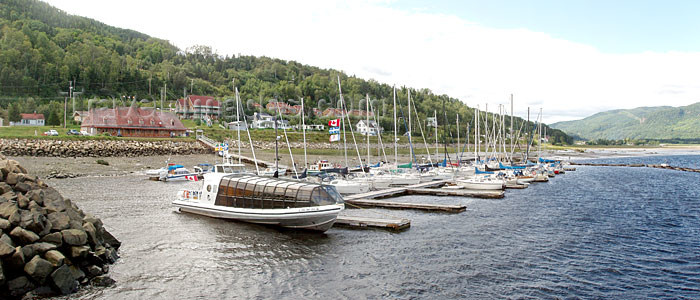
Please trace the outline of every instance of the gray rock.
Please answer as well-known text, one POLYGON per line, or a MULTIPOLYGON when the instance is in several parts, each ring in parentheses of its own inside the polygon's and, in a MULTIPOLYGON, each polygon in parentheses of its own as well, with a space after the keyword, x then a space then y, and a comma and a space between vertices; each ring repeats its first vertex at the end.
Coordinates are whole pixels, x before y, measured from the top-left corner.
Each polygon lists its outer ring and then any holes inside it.
POLYGON ((49 250, 44 254, 44 258, 51 263, 54 267, 57 267, 62 266, 65 260, 65 256, 60 252, 56 250, 49 250))
POLYGON ((119 257, 117 253, 117 250, 108 248, 105 251, 105 255, 104 259, 108 262, 114 264, 116 261, 119 257))
POLYGON ((50 223, 51 221, 52 226, 52 230, 57 231, 59 231, 70 228, 70 218, 66 213, 62 212, 54 212, 48 214, 48 219, 50 223))
POLYGON ((44 254, 45 252, 57 249, 57 246, 54 244, 46 242, 39 242, 29 245, 29 247, 32 247, 34 251, 38 254, 44 254))
POLYGON ((15 185, 19 182, 19 178, 18 173, 8 173, 5 179, 5 182, 10 185, 15 185))
POLYGON ((35 285, 25 276, 21 276, 7 282, 7 286, 11 296, 16 297, 21 296, 35 288, 35 285))
POLYGON ((21 216, 20 227, 30 230, 35 233, 39 234, 44 232, 46 227, 52 225, 47 219, 47 218, 38 211, 34 210, 34 211, 21 210, 21 216))
POLYGON ((43 189, 44 197, 44 205, 50 213, 52 212, 65 210, 66 206, 63 198, 58 191, 50 187, 48 187, 43 189))
POLYGON ((19 207, 19 208, 26 209, 27 209, 30 201, 27 197, 21 194, 18 194, 17 197, 17 203, 19 207))
POLYGON ((66 264, 65 264, 55 270, 51 275, 52 285, 59 291, 64 295, 69 294, 77 290, 78 286, 78 283, 69 268, 66 264))
POLYGON ((88 243, 93 247, 95 247, 101 245, 97 238, 95 226, 92 223, 86 222, 82 226, 86 233, 88 237, 88 243))
POLYGON ((0 196, 0 202, 5 202, 16 201, 17 199, 17 194, 13 191, 8 191, 0 196))
POLYGON ((15 241, 21 245, 24 245, 33 243, 39 240, 40 237, 35 233, 31 231, 24 229, 20 227, 16 227, 10 232, 10 236, 14 239, 12 240, 15 241))
POLYGON ((32 189, 31 185, 25 182, 19 182, 14 186, 15 191, 18 191, 24 193, 32 189))
POLYGON ((93 224, 93 225, 98 231, 98 232, 102 229, 103 225, 102 221, 98 218, 97 218, 93 215, 89 213, 87 214, 85 214, 85 216, 83 219, 84 222, 88 222, 93 224))
POLYGON ((8 220, 4 219, 0 219, 0 230, 4 230, 9 229, 11 224, 8 220))
POLYGON ((70 224, 69 227, 71 229, 84 230, 82 226, 82 221, 72 220, 68 223, 70 224))
POLYGON ((8 219, 13 226, 17 226, 20 224, 21 220, 21 214, 20 210, 18 210, 13 213, 12 214, 8 219))
POLYGON ((86 268, 87 275, 90 277, 93 277, 98 276, 103 274, 102 268, 99 267, 94 265, 91 265, 86 268))
POLYGON ((0 241, 0 257, 6 257, 11 255, 14 254, 15 250, 15 248, 4 241, 0 241))
POLYGON ((117 282, 111 278, 105 275, 101 275, 103 276, 98 276, 94 278, 90 281, 93 286, 108 287, 113 285, 117 282))
POLYGON ((117 249, 121 246, 121 242, 118 240, 110 233, 106 230, 104 230, 103 234, 103 238, 104 242, 108 244, 114 248, 115 249, 117 249))
POLYGON ((14 247, 16 246, 14 242, 9 235, 3 233, 0 237, 0 241, 2 241, 14 247))
POLYGON ((54 270, 53 265, 48 261, 38 256, 34 256, 34 258, 27 263, 24 267, 24 271, 36 281, 42 284, 45 282, 46 277, 50 275, 54 270))
POLYGON ((66 244, 75 246, 84 245, 87 241, 87 235, 84 230, 80 229, 65 229, 67 230, 62 230, 61 233, 63 236, 63 240, 66 244))
POLYGON ((51 287, 44 285, 39 287, 38 287, 24 295, 21 299, 37 299, 48 298, 52 296, 55 296, 55 293, 51 287))
POLYGON ((4 182, 0 182, 0 194, 3 194, 7 192, 12 191, 12 187, 8 184, 4 182))
POLYGON ((33 243, 39 240, 39 236, 35 233, 18 226, 13 228, 13 229, 9 234, 14 242, 16 242, 21 245, 25 245, 33 243))
POLYGON ((36 254, 36 253, 33 247, 30 246, 32 245, 27 245, 22 247, 21 248, 21 252, 22 250, 25 261, 28 261, 32 259, 36 254))
POLYGON ((4 267, 5 267, 9 270, 22 270, 24 266, 25 262, 24 256, 23 255, 22 248, 18 246, 18 247, 15 248, 15 252, 11 255, 10 256, 5 258, 3 262, 4 262, 4 267))
MULTIPOLYGON (((16 203, 12 202, 3 202, 5 203, 0 203, 0 217, 4 218, 5 219, 9 219, 11 215, 15 213, 19 209, 16 203)), ((6 194, 3 194, 3 198, 4 196, 6 194)))
POLYGON ((86 277, 85 273, 78 267, 74 265, 70 265, 69 268, 70 271, 73 276, 76 280, 80 280, 86 277))
POLYGON ((40 205, 43 205, 44 203, 44 191, 39 189, 34 189, 30 191, 25 195, 30 199, 30 200, 35 202, 40 205))
POLYGON ((58 247, 62 246, 63 242, 63 237, 61 233, 62 232, 56 232, 45 235, 40 240, 40 241, 54 244, 58 247))
POLYGON ((89 246, 74 246, 70 247, 70 254, 71 258, 84 258, 88 255, 90 248, 89 246))

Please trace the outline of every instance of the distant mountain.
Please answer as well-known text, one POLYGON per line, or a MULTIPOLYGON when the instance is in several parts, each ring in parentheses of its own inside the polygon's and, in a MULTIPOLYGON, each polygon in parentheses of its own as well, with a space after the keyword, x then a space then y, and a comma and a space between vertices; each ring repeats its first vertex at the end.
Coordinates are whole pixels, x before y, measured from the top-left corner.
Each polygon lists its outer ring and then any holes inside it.
POLYGON ((641 107, 632 109, 607 111, 598 113, 580 120, 567 121, 551 124, 551 127, 559 129, 570 135, 575 135, 587 140, 599 139, 618 140, 628 138, 632 139, 677 140, 695 140, 700 139, 700 102, 686 106, 678 107, 663 106, 653 107, 641 107))

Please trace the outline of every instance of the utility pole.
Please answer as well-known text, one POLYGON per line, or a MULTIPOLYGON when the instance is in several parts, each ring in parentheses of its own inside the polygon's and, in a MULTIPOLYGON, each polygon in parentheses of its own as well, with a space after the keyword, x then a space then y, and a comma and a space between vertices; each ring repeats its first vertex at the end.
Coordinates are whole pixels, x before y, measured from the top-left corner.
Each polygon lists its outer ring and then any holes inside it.
POLYGON ((193 88, 193 83, 194 79, 191 79, 191 83, 190 96, 192 94, 193 88))

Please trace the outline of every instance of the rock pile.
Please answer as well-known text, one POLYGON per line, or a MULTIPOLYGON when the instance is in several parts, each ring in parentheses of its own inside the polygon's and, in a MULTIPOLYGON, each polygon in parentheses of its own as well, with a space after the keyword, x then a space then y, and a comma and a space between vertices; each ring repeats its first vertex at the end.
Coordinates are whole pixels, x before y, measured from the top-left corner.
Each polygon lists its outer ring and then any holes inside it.
POLYGON ((148 141, 126 140, 65 140, 43 139, 0 139, 0 152, 10 156, 37 156, 60 157, 111 157, 115 156, 122 157, 133 157, 157 155, 180 155, 210 153, 212 151, 195 141, 148 141))
POLYGON ((80 284, 108 285, 114 282, 105 275, 109 269, 108 264, 114 263, 118 257, 117 250, 121 243, 104 228, 100 219, 84 212, 68 199, 64 199, 56 190, 46 185, 41 179, 27 174, 26 170, 14 160, 8 160, 0 153, 0 299, 21 297, 28 293, 44 296, 58 294, 68 294, 77 290, 80 284))

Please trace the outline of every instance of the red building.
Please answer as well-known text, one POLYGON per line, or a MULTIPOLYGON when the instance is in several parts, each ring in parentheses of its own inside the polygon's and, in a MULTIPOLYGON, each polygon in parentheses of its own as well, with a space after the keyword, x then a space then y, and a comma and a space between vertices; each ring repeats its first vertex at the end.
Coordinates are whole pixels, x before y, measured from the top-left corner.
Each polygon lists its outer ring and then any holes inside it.
POLYGON ((169 112, 164 112, 151 108, 142 108, 135 106, 129 107, 119 107, 114 109, 104 108, 90 110, 81 125, 81 130, 93 135, 108 133, 113 136, 136 137, 165 137, 184 136, 187 129, 183 125, 175 115, 169 112))

